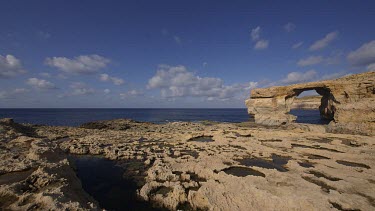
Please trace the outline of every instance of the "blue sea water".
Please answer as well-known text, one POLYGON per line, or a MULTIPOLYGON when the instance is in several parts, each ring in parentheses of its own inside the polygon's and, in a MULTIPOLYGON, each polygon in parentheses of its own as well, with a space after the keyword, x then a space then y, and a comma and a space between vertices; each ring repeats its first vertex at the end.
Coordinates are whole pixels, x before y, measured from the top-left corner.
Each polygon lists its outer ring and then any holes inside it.
MULTIPOLYGON (((0 118, 13 118, 16 122, 60 126, 77 126, 87 122, 101 120, 107 120, 121 118, 128 118, 139 121, 144 121, 158 123, 162 123, 178 121, 199 121, 206 120, 222 122, 237 122, 254 121, 247 113, 246 108, 226 109, 83 109, 79 109, 0 109, 0 118)), ((291 113, 298 116, 297 122, 305 123, 322 124, 319 115, 319 111, 315 110, 293 110, 291 113)))

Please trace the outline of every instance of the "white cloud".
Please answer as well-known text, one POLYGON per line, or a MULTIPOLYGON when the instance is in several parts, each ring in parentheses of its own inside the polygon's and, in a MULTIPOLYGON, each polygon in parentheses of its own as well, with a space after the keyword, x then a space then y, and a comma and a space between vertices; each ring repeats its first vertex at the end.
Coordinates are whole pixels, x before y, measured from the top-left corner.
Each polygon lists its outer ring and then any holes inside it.
POLYGON ((375 63, 368 65, 366 69, 369 71, 375 71, 375 63))
POLYGON ((338 32, 336 31, 328 33, 328 34, 323 38, 315 42, 310 46, 309 50, 313 51, 322 49, 329 45, 330 43, 338 37, 338 32))
POLYGON ((82 55, 71 59, 64 57, 58 57, 46 58, 45 63, 45 64, 49 66, 58 68, 60 70, 68 73, 85 74, 91 74, 95 73, 99 70, 106 67, 110 62, 110 60, 104 57, 97 55, 82 55))
POLYGON ((100 77, 100 81, 107 82, 111 82, 116 85, 120 85, 124 84, 124 80, 120 78, 114 77, 112 77, 107 74, 101 74, 100 77))
POLYGON ((268 48, 269 44, 269 41, 265 39, 261 39, 261 35, 260 37, 261 31, 261 27, 259 26, 251 30, 251 33, 250 33, 252 41, 255 42, 254 48, 255 50, 259 50, 268 48))
POLYGON ((17 75, 26 73, 27 71, 23 69, 22 65, 19 59, 12 55, 8 55, 4 56, 0 55, 0 78, 7 78, 17 76, 17 75))
POLYGON ((308 71, 303 73, 299 72, 292 72, 287 75, 287 77, 281 80, 281 83, 288 84, 292 84, 306 82, 315 80, 317 77, 317 72, 314 70, 310 70, 308 71))
POLYGON ((33 78, 29 78, 26 83, 31 86, 35 88, 42 89, 56 89, 55 83, 54 85, 53 83, 43 79, 33 78))
POLYGON ((206 99, 224 100, 234 98, 239 96, 237 95, 243 95, 244 92, 248 92, 248 90, 257 86, 257 82, 251 82, 243 84, 239 84, 225 85, 222 79, 218 78, 208 77, 201 77, 192 72, 187 70, 185 66, 175 66, 161 65, 154 76, 149 80, 148 87, 150 89, 160 89, 161 96, 165 98, 188 97, 202 97, 206 99))
POLYGON ((136 89, 132 90, 131 90, 125 93, 120 93, 120 97, 121 99, 125 99, 130 97, 143 96, 144 94, 144 92, 140 90, 134 90, 136 89))
POLYGON ((283 26, 283 27, 286 32, 291 32, 295 30, 296 26, 296 25, 290 22, 286 24, 283 26))
POLYGON ((254 49, 259 50, 265 49, 268 48, 269 44, 269 41, 267 40, 259 40, 259 42, 258 40, 254 46, 254 49))
POLYGON ((344 76, 351 75, 351 73, 343 72, 339 72, 335 73, 332 73, 323 75, 319 80, 330 80, 339 78, 344 76))
POLYGON ((14 98, 19 95, 25 94, 25 93, 29 92, 29 90, 24 88, 16 88, 16 89, 9 91, 0 91, 0 99, 10 99, 14 98))
POLYGON ((298 42, 292 45, 292 49, 296 49, 302 46, 303 44, 303 42, 298 42))
POLYGON ((105 89, 103 90, 104 94, 108 94, 112 91, 109 89, 105 89))
POLYGON ((0 99, 5 99, 9 98, 7 92, 5 91, 0 91, 0 99))
POLYGON ((347 58, 352 65, 359 66, 368 66, 367 69, 373 69, 373 64, 375 64, 375 40, 372 40, 371 42, 365 43, 360 47, 356 50, 349 53, 347 57, 347 58))
POLYGON ((306 58, 300 59, 297 63, 297 65, 301 67, 314 65, 318 64, 333 65, 338 64, 341 62, 342 54, 343 56, 342 52, 335 52, 330 55, 331 56, 326 57, 320 56, 310 56, 306 58))
POLYGON ((304 59, 300 59, 297 63, 297 65, 302 67, 322 63, 324 60, 322 56, 310 56, 304 59))
POLYGON ((67 96, 72 95, 76 96, 79 95, 87 95, 95 93, 95 90, 91 88, 87 87, 88 86, 84 83, 80 82, 73 82, 72 84, 71 82, 70 88, 74 90, 67 96))
POLYGON ((46 72, 41 72, 43 73, 39 73, 39 75, 46 78, 50 78, 51 76, 51 74, 46 72))
POLYGON ((251 30, 250 36, 251 34, 251 39, 254 41, 258 40, 260 37, 261 30, 260 26, 259 26, 251 30))

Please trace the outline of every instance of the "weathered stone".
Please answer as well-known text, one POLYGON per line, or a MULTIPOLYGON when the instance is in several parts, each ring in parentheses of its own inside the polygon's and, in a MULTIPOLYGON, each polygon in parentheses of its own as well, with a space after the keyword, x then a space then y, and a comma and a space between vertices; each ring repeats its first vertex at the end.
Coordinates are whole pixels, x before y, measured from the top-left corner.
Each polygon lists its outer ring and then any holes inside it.
MULTIPOLYGON (((125 130, 120 129, 88 129, 76 127, 33 126, 36 135, 43 138, 32 137, 18 132, 19 123, 4 128, 0 135, 0 146, 0 210, 100 210, 98 203, 83 190, 80 182, 73 170, 76 169, 74 163, 67 160, 68 154, 81 153, 91 155, 101 153, 101 156, 115 161, 117 166, 124 169, 124 178, 135 180, 138 190, 133 193, 156 206, 161 206, 170 210, 328 210, 341 206, 344 210, 373 210, 375 194, 374 190, 375 161, 373 157, 375 150, 374 138, 369 136, 324 133, 324 126, 319 125, 289 124, 282 127, 274 127, 240 123, 221 123, 210 125, 191 122, 178 122, 163 124, 139 123, 125 130), (188 141, 197 136, 211 137, 215 141, 207 142, 188 141), (251 157, 252 163, 240 161, 251 157), (235 172, 227 173, 228 168, 239 170, 235 172)), ((102 125, 114 125, 128 120, 101 121, 102 125)))
POLYGON ((280 125, 290 123, 295 121, 296 117, 288 113, 295 98, 304 91, 314 90, 322 96, 319 108, 321 117, 326 119, 333 120, 329 126, 329 130, 335 132, 340 132, 371 135, 375 135, 375 71, 347 76, 339 79, 291 85, 287 86, 277 86, 268 88, 252 89, 250 99, 246 100, 246 104, 249 114, 254 115, 255 121, 257 123, 268 125, 280 125))
POLYGON ((322 96, 304 96, 306 97, 296 98, 295 98, 291 106, 291 109, 304 109, 309 110, 309 109, 313 110, 315 109, 319 109, 320 103, 321 105, 321 100, 322 96))

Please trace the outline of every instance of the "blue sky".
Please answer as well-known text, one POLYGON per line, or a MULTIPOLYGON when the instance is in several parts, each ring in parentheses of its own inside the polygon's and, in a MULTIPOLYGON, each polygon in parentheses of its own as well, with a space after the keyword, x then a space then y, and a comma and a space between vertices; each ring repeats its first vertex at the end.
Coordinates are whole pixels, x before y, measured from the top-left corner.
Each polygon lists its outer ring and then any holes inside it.
POLYGON ((3 0, 0 9, 1 28, 0 33, 0 108, 67 107, 166 108, 244 107, 244 100, 253 88, 297 83, 338 77, 375 69, 375 1, 175 1, 97 1, 93 0, 79 1, 39 1, 3 0))

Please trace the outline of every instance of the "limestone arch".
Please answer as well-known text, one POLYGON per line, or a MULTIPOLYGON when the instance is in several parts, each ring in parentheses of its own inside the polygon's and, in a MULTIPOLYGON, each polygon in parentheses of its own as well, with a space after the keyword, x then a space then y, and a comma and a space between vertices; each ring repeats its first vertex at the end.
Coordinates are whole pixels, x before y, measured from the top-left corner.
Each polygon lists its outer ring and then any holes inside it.
POLYGON ((329 120, 334 120, 334 116, 336 111, 335 104, 335 103, 339 103, 335 100, 335 98, 330 89, 326 87, 322 86, 323 87, 312 87, 300 88, 292 89, 290 93, 290 94, 285 97, 285 102, 287 113, 289 114, 291 106, 295 98, 305 91, 315 90, 318 94, 322 96, 321 98, 321 102, 319 107, 320 115, 321 118, 329 120))

